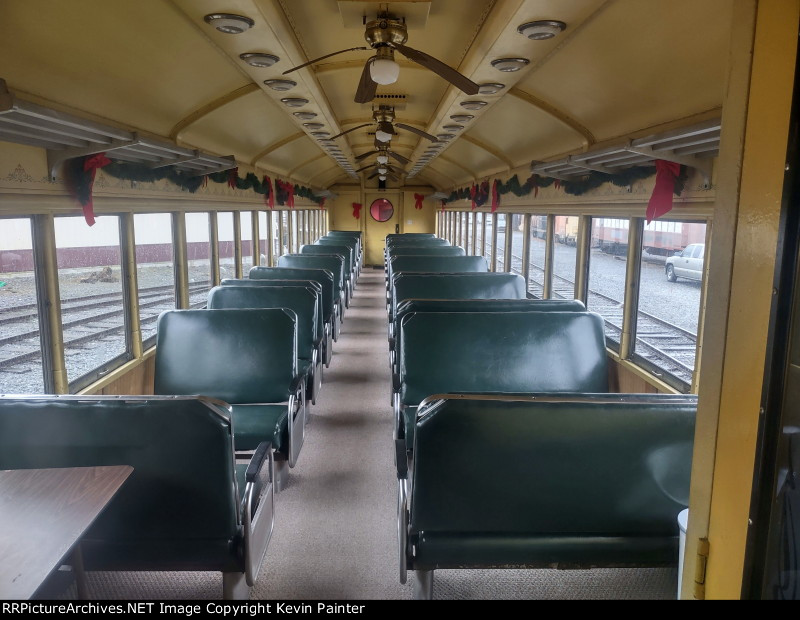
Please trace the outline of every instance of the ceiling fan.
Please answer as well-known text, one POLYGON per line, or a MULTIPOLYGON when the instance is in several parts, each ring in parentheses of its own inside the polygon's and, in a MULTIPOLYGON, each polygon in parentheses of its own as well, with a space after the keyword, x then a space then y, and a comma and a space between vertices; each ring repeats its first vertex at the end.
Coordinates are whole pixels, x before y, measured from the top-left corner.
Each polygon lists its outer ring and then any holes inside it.
POLYGON ((376 49, 376 55, 367 60, 361 75, 354 101, 358 103, 367 103, 374 99, 378 84, 390 84, 395 82, 399 74, 399 66, 394 60, 394 50, 398 51, 408 59, 436 73, 467 94, 478 94, 478 85, 455 70, 432 56, 404 45, 408 38, 407 28, 404 20, 391 17, 387 14, 383 14, 366 24, 365 38, 370 47, 355 47, 331 53, 294 67, 284 72, 286 74, 341 53, 358 50, 376 49))
POLYGON ((334 136, 330 139, 336 139, 346 134, 371 125, 377 122, 376 139, 381 142, 389 142, 396 133, 394 127, 408 131, 434 142, 438 142, 438 139, 434 136, 416 128, 403 123, 394 123, 395 114, 394 107, 385 105, 380 105, 377 109, 373 109, 373 123, 365 123, 352 128, 334 136))
POLYGON ((356 161, 360 161, 374 154, 379 154, 379 159, 386 156, 388 162, 388 156, 403 164, 409 164, 410 160, 403 156, 389 149, 389 145, 381 142, 376 139, 374 144, 376 149, 354 157, 356 161))

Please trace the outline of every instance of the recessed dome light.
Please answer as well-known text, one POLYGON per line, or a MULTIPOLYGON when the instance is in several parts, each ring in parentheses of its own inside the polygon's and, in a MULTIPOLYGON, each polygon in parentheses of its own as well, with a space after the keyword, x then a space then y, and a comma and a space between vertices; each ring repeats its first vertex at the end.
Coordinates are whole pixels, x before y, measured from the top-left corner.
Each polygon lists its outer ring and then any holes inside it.
POLYGON ((491 66, 503 72, 514 72, 519 70, 530 63, 530 61, 524 58, 502 58, 491 61, 491 66))
POLYGON ((474 117, 473 115, 465 114, 455 114, 450 116, 451 120, 455 121, 459 123, 465 123, 473 119, 474 117))
POLYGON ((485 83, 479 85, 479 94, 490 95, 495 94, 501 90, 506 86, 500 83, 485 83))
POLYGON ((443 141, 448 141, 456 137, 452 134, 448 134, 444 133, 442 134, 437 134, 436 136, 438 140, 443 141))
POLYGON ((532 40, 543 40, 552 38, 561 33, 567 26, 564 22, 553 20, 539 20, 526 23, 518 27, 518 32, 523 35, 532 40))
POLYGON ((443 129, 449 132, 458 131, 464 129, 464 125, 453 124, 449 124, 451 125, 447 125, 443 126, 443 129))
POLYGON ((318 115, 317 114, 313 112, 303 111, 301 112, 297 112, 293 113, 296 117, 302 120, 310 120, 316 117, 318 115))
POLYGON ((254 26, 254 21, 247 17, 233 14, 221 13, 207 14, 204 19, 207 23, 211 25, 221 32, 229 34, 238 34, 243 32, 254 26))
POLYGON ((311 133, 312 136, 320 138, 328 138, 330 135, 330 133, 326 131, 315 131, 311 133))
POLYGON ((473 110, 478 110, 482 108, 487 105, 487 102, 478 100, 467 100, 469 101, 464 101, 459 104, 466 109, 473 110))
POLYGON ((323 128, 324 124, 323 123, 313 122, 307 122, 302 125, 310 130, 318 130, 323 128))
POLYGON ((282 98, 280 101, 289 107, 301 107, 309 103, 309 100, 302 98, 282 98))
POLYGON ((297 84, 295 81, 286 79, 270 79, 263 82, 270 88, 277 91, 287 91, 296 86, 297 84))
POLYGON ((271 67, 279 61, 279 57, 271 54, 263 53, 244 53, 239 55, 239 58, 251 66, 260 68, 271 67))

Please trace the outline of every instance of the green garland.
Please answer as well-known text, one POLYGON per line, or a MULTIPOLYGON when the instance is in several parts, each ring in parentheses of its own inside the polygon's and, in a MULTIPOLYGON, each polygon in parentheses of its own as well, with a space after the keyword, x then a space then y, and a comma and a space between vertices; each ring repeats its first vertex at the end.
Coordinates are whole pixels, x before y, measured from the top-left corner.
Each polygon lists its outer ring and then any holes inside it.
MULTIPOLYGON (((651 167, 640 166, 627 169, 613 175, 591 171, 577 180, 560 181, 550 177, 543 177, 533 173, 524 183, 520 184, 518 176, 514 175, 504 183, 498 181, 497 190, 500 196, 511 193, 518 197, 526 196, 536 189, 555 185, 564 189, 565 193, 576 196, 580 196, 609 182, 618 187, 630 186, 635 181, 655 176, 655 169, 651 167)), ((476 206, 481 207, 488 199, 490 185, 487 180, 479 185, 454 190, 445 202, 474 199, 476 206)), ((681 171, 675 182, 674 191, 675 195, 680 195, 688 178, 688 170, 685 166, 681 166, 681 171)))

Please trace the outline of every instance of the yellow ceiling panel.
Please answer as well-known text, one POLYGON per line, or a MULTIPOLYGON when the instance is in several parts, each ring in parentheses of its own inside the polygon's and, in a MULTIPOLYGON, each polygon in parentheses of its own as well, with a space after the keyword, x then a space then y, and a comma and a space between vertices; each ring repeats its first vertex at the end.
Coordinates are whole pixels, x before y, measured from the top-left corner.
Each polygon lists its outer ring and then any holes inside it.
POLYGON ((682 118, 721 106, 726 71, 732 3, 736 0, 670 0, 619 0, 611 4, 536 69, 528 73, 518 86, 557 107, 586 125, 599 141, 675 119, 682 118))
POLYGON ((233 67, 173 5, 163 0, 120 2, 104 0, 11 0, 3 2, 0 23, 0 77, 5 78, 12 91, 25 92, 135 128, 166 136, 174 124, 198 107, 246 84, 248 79, 233 67))
MULTIPOLYGON (((282 146, 271 153, 259 161, 259 166, 284 175, 295 169, 299 164, 312 158, 319 154, 319 147, 315 144, 307 137, 303 137, 282 146)), ((298 171, 298 179, 306 180, 309 176, 306 170, 298 171)))

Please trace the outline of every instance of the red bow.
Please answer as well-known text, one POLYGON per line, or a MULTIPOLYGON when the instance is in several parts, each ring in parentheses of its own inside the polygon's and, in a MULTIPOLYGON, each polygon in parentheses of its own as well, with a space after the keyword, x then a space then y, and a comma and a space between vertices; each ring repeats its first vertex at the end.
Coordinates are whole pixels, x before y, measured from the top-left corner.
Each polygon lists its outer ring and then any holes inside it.
POLYGON ((424 195, 415 193, 414 195, 415 203, 415 209, 421 210, 423 208, 422 203, 423 203, 424 195))
POLYGON ((95 220, 93 206, 93 198, 92 193, 97 169, 101 168, 112 163, 110 159, 106 157, 105 153, 98 153, 93 156, 88 158, 84 161, 83 167, 84 171, 91 173, 88 185, 88 198, 87 203, 83 205, 83 211, 86 222, 89 226, 94 226, 95 220))
POLYGON ((475 200, 477 192, 478 187, 474 184, 470 187, 470 191, 471 209, 475 210, 476 206, 476 202, 475 200))
POLYGON ((495 179, 492 184, 491 191, 492 197, 491 212, 495 212, 499 206, 500 202, 500 198, 498 190, 499 180, 495 179))
POLYGON ((662 160, 656 160, 656 179, 654 189, 648 204, 646 215, 647 224, 672 210, 675 179, 680 175, 680 164, 675 163, 662 160))
POLYGON ((228 187, 232 189, 236 189, 236 182, 238 178, 238 168, 233 168, 228 171, 227 182, 228 187))
POLYGON ((356 202, 352 203, 353 209, 353 217, 356 219, 360 219, 360 211, 362 207, 362 203, 354 203, 356 202))
POLYGON ((445 212, 445 210, 446 200, 442 199, 444 200, 441 200, 441 211, 443 215, 445 212))
POLYGON ((270 178, 265 175, 262 180, 262 184, 266 189, 265 195, 264 199, 265 205, 272 209, 274 208, 275 198, 272 183, 270 178))
POLYGON ((324 197, 322 197, 320 202, 319 203, 319 207, 320 209, 324 209, 325 207, 326 198, 324 197))
POLYGON ((295 205, 294 200, 294 186, 291 182, 287 182, 285 185, 287 193, 287 204, 290 208, 294 208, 295 205))

